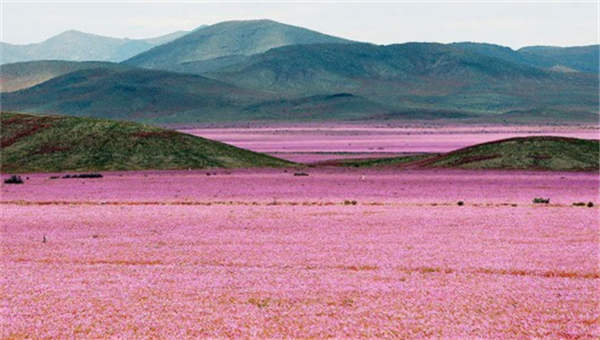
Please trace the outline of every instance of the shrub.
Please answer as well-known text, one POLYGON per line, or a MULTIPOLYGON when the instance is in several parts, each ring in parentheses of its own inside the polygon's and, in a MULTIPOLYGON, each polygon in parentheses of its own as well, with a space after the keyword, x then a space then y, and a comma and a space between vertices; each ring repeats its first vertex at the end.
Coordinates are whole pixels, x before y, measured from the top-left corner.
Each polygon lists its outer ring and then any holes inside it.
POLYGON ((344 200, 344 205, 356 205, 357 203, 357 201, 355 200, 344 200))
POLYGON ((463 206, 464 204, 464 202, 462 201, 458 201, 457 204, 459 206, 463 206))
POLYGON ((4 183, 7 184, 22 184, 24 183, 21 177, 16 175, 13 175, 7 179, 4 180, 4 183))
POLYGON ((252 304, 258 307, 259 308, 263 308, 267 307, 270 303, 270 298, 266 298, 262 299, 258 298, 250 298, 249 300, 248 298, 248 303, 252 304))
POLYGON ((550 200, 549 198, 534 198, 533 201, 533 203, 538 204, 547 204, 551 201, 550 200))
POLYGON ((102 178, 103 176, 102 174, 96 173, 89 173, 85 174, 82 174, 78 175, 78 178, 102 178))
POLYGON ((84 174, 77 174, 71 175, 67 174, 62 177, 62 178, 66 179, 73 178, 102 178, 103 176, 102 174, 96 173, 88 173, 84 174))
POLYGON ((587 204, 584 202, 575 202, 571 205, 576 206, 584 206, 587 204))
POLYGON ((309 174, 304 172, 296 172, 295 171, 294 176, 309 176, 309 174))
POLYGON ((594 206, 594 203, 590 201, 589 203, 588 201, 587 207, 591 208, 592 207, 594 206))

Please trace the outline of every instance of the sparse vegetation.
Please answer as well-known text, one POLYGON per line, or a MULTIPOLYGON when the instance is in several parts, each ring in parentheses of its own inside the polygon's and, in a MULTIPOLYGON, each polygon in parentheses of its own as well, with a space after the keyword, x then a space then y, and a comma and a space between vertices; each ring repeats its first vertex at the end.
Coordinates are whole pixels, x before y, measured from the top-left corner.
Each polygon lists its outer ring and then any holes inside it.
POLYGON ((395 157, 379 158, 371 158, 349 159, 339 159, 330 161, 320 162, 319 165, 326 165, 339 166, 360 168, 367 167, 382 167, 404 165, 408 164, 412 162, 423 160, 438 155, 436 154, 419 154, 417 155, 411 155, 395 157))
POLYGON ((85 173, 83 174, 75 174, 73 175, 67 174, 63 176, 61 177, 65 179, 74 178, 102 178, 103 176, 102 174, 96 173, 85 173))
POLYGON ((2 132, 1 141, 2 145, 1 162, 3 171, 12 172, 50 172, 75 171, 167 169, 259 167, 278 167, 292 165, 293 163, 262 154, 238 148, 222 143, 170 130, 135 123, 76 117, 32 115, 12 113, 0 113, 2 132))
POLYGON ((320 165, 345 166, 352 167, 375 167, 396 166, 400 168, 437 168, 496 169, 564 170, 585 171, 599 170, 600 161, 600 141, 564 137, 544 136, 533 136, 506 139, 474 145, 444 154, 424 154, 396 157, 364 159, 348 159, 327 161, 318 163, 320 165))
POLYGON ((23 184, 24 182, 21 177, 16 175, 13 175, 3 181, 5 182, 3 183, 8 184, 23 184))
POLYGON ((271 300, 272 299, 266 298, 250 298, 249 300, 248 298, 248 303, 252 304, 261 309, 266 307, 270 304, 271 300))
POLYGON ((424 167, 438 167, 476 169, 521 169, 544 170, 575 170, 590 171, 599 169, 600 159, 600 141, 561 137, 547 136, 532 136, 507 139, 484 143, 464 148, 436 157, 432 157, 423 161, 420 165, 424 167))
POLYGON ((534 204, 548 204, 550 203, 550 199, 549 198, 545 198, 537 197, 539 198, 534 198, 533 201, 534 204))
POLYGON ((594 203, 590 201, 586 203, 584 202, 575 202, 571 205, 581 207, 586 207, 590 208, 594 207, 594 203))

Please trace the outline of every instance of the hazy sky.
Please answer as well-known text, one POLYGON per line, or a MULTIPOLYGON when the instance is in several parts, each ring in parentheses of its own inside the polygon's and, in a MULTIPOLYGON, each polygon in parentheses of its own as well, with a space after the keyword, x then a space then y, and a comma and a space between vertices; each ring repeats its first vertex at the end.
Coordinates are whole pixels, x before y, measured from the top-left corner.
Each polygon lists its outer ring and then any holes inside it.
POLYGON ((597 1, 577 2, 464 2, 337 2, 289 2, 260 2, 140 1, 29 1, 0 0, 2 12, 2 29, 0 40, 20 44, 38 42, 69 29, 74 29, 97 34, 119 37, 142 38, 160 35, 177 30, 189 30, 203 24, 212 24, 227 20, 267 18, 320 31, 326 33, 356 40, 384 44, 412 41, 432 41, 443 42, 466 41, 492 42, 516 48, 527 45, 585 45, 598 43, 598 5, 597 1))

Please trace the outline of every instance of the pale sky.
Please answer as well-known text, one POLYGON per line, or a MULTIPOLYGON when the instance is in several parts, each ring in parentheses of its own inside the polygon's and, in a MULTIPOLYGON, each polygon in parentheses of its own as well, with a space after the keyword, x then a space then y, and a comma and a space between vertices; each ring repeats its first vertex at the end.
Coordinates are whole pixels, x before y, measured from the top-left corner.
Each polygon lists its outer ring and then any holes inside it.
POLYGON ((325 33, 355 40, 382 44, 401 43, 411 41, 450 42, 465 41, 488 42, 517 48, 529 45, 547 45, 568 46, 598 44, 598 26, 599 6, 597 1, 575 2, 542 2, 538 1, 518 2, 491 2, 457 1, 435 2, 346 2, 336 1, 320 2, 316 1, 258 2, 239 1, 233 2, 179 1, 28 1, 0 0, 2 13, 1 41, 21 44, 39 42, 66 30, 74 29, 90 33, 117 37, 144 38, 156 36, 179 30, 189 30, 204 24, 212 24, 223 21, 266 18, 319 31, 325 33))

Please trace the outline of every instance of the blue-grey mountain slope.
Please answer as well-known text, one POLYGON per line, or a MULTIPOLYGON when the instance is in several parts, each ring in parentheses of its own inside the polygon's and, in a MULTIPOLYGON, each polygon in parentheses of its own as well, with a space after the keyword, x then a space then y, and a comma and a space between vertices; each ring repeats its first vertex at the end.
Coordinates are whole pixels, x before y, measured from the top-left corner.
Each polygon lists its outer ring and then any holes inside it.
POLYGON ((96 62, 90 61, 84 62, 49 60, 47 61, 34 61, 13 63, 0 65, 0 92, 10 92, 31 87, 56 77, 72 72, 85 69, 101 68, 114 69, 125 69, 130 67, 121 64, 106 62, 96 62))
POLYGON ((250 20, 248 21, 229 21, 199 28, 180 38, 153 48, 124 62, 129 65, 147 68, 170 70, 177 70, 181 64, 195 62, 224 57, 246 56, 264 52, 272 48, 291 45, 322 43, 346 43, 350 41, 303 28, 280 23, 270 20, 250 20))
POLYGON ((599 73, 600 45, 578 46, 570 47, 536 46, 524 47, 518 50, 514 50, 508 47, 493 44, 483 43, 464 42, 451 44, 454 46, 462 48, 469 51, 505 60, 514 63, 545 69, 557 71, 572 71, 591 73, 599 73))
POLYGON ((352 44, 321 44, 288 46, 272 49, 262 54, 255 55, 242 62, 208 74, 208 76, 246 88, 298 96, 306 96, 322 94, 350 93, 392 108, 392 112, 386 117, 393 117, 393 113, 420 110, 437 110, 488 115, 500 114, 514 110, 528 111, 552 109, 564 112, 567 119, 569 111, 575 109, 588 112, 590 120, 598 115, 598 79, 594 74, 554 72, 477 53, 453 46, 433 43, 412 43, 383 46, 356 43, 352 44))
POLYGON ((236 86, 200 76, 120 66, 122 68, 106 67, 84 69, 59 76, 35 86, 15 92, 1 93, 2 109, 7 110, 27 112, 50 113, 151 122, 189 122, 219 120, 232 120, 239 117, 239 113, 243 107, 262 101, 273 100, 273 96, 256 91, 243 89, 236 86))
POLYGON ((182 36, 188 32, 182 31, 175 32, 159 37, 144 39, 124 39, 109 37, 86 33, 74 30, 69 30, 39 43, 19 45, 0 42, 1 57, 0 64, 39 60, 97 61, 105 61, 120 62, 160 44, 164 43, 182 36))

